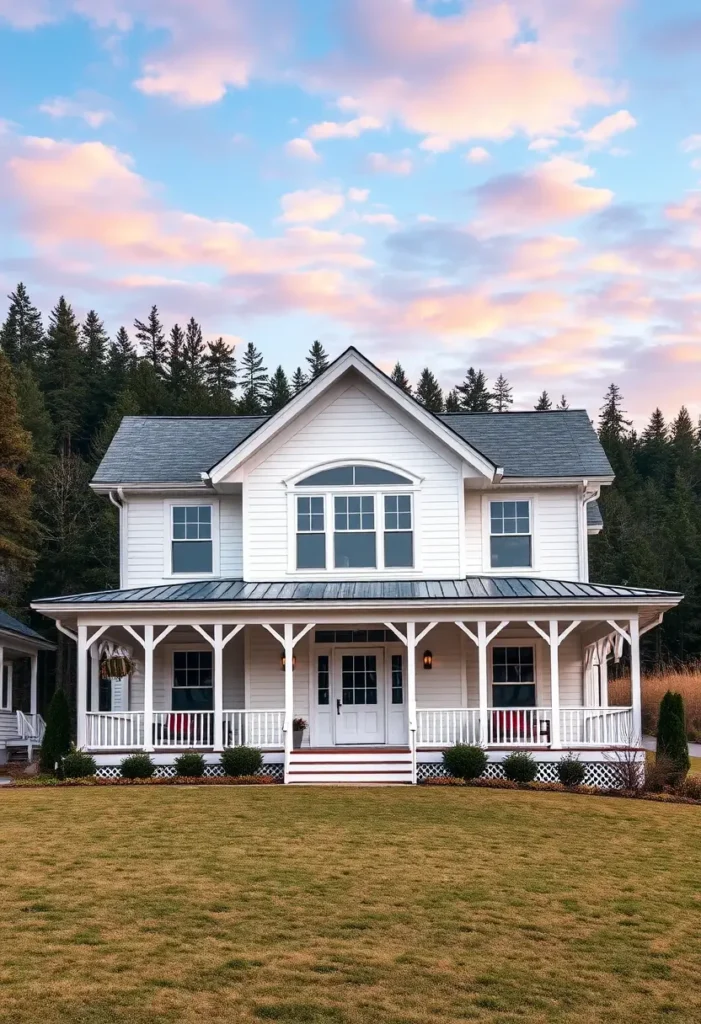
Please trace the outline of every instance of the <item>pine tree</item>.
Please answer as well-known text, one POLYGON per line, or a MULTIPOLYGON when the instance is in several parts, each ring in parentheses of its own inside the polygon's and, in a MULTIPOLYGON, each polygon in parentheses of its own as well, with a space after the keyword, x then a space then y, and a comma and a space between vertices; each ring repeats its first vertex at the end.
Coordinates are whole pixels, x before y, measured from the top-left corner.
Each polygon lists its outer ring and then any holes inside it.
POLYGON ((170 390, 176 400, 181 397, 183 389, 183 382, 185 373, 184 366, 184 357, 183 353, 185 338, 182 328, 176 323, 171 329, 168 342, 168 381, 170 390))
POLYGON ((40 754, 40 768, 43 773, 51 774, 60 773, 60 766, 62 757, 69 752, 71 741, 71 719, 69 706, 64 689, 57 689, 52 697, 47 713, 45 733, 42 742, 40 754))
POLYGON ((686 473, 693 474, 698 460, 699 448, 697 436, 690 416, 686 407, 682 406, 677 416, 671 424, 671 451, 675 467, 686 473))
POLYGON ((432 371, 427 367, 422 370, 416 390, 415 397, 425 408, 434 413, 442 413, 444 408, 443 393, 437 380, 432 371))
POLYGON ((560 411, 564 411, 569 409, 569 404, 565 395, 562 393, 560 401, 556 407, 560 411))
POLYGON ((79 328, 72 308, 62 295, 49 317, 49 326, 46 337, 46 359, 42 374, 47 406, 53 422, 59 449, 65 451, 77 448, 84 439, 82 433, 86 387, 84 368, 84 355, 79 342, 79 328))
POLYGON ((477 412, 491 412, 493 407, 493 396, 489 391, 487 385, 487 379, 483 371, 470 367, 462 384, 456 389, 460 398, 460 407, 462 411, 477 412))
POLYGON ((509 406, 513 404, 512 388, 502 373, 500 373, 495 385, 494 395, 493 395, 496 411, 502 413, 508 411, 509 406))
POLYGON ((9 297, 10 305, 6 319, 0 330, 0 347, 14 367, 24 362, 34 366, 41 360, 44 337, 41 315, 31 302, 24 284, 20 282, 15 291, 9 297))
POLYGON ((458 390, 454 388, 447 395, 445 403, 445 413, 452 413, 461 411, 461 402, 458 390))
POLYGON ((241 386, 243 390, 243 396, 239 404, 238 413, 250 415, 258 415, 263 412, 265 403, 268 381, 266 368, 264 364, 263 356, 253 343, 248 342, 241 361, 241 386))
POLYGON ((35 557, 34 545, 37 537, 32 515, 32 487, 26 471, 31 462, 31 438, 22 425, 16 395, 15 381, 9 361, 0 353, 0 455, 0 604, 14 609, 35 557))
POLYGON ((406 393, 411 395, 412 391, 411 385, 402 366, 398 360, 392 371, 391 376, 392 381, 406 393))
POLYGON ((672 767, 673 782, 680 783, 687 776, 690 766, 688 744, 686 731, 684 702, 681 694, 667 691, 662 699, 660 706, 657 731, 656 759, 666 758, 672 767))
POLYGON ((539 398, 537 403, 534 407, 536 411, 552 411, 552 402, 547 391, 544 389, 539 398))
POLYGON ((31 438, 31 454, 27 465, 29 474, 35 481, 43 476, 47 469, 53 455, 54 445, 54 434, 53 427, 43 395, 34 372, 28 364, 22 363, 15 369, 15 380, 17 400, 22 426, 31 438))
POLYGON ((191 316, 186 328, 183 350, 183 363, 185 379, 185 387, 187 391, 200 387, 203 381, 205 368, 204 364, 205 346, 201 327, 195 319, 191 316))
POLYGON ((115 396, 124 390, 127 386, 136 366, 137 358, 135 349, 124 326, 120 326, 114 340, 110 346, 107 359, 107 375, 110 393, 115 396))
POLYGON ((280 364, 270 379, 266 407, 267 413, 275 413, 286 405, 292 396, 291 390, 283 367, 280 364))
POLYGON ((600 410, 599 433, 602 442, 622 442, 627 435, 632 422, 625 418, 622 395, 618 386, 613 382, 609 387, 604 399, 604 404, 600 410))
POLYGON ((112 397, 109 391, 109 381, 106 361, 109 339, 102 322, 95 311, 90 310, 81 328, 82 347, 84 358, 85 392, 84 424, 86 437, 84 442, 89 445, 93 435, 97 430, 102 416, 112 397))
POLYGON ((237 386, 237 367, 233 349, 228 346, 221 337, 216 341, 210 343, 209 350, 204 357, 205 382, 218 410, 225 408, 230 412, 232 408, 233 394, 237 386))
POLYGON ((663 412, 657 407, 651 417, 641 436, 637 456, 638 465, 642 474, 661 484, 668 482, 671 468, 669 448, 669 433, 663 412))
POLYGON ((329 359, 328 355, 320 342, 316 339, 312 344, 306 360, 309 366, 309 375, 312 380, 319 376, 329 365, 329 359))
POLYGON ((165 364, 167 349, 165 335, 159 316, 157 306, 153 304, 146 324, 135 318, 134 325, 136 336, 142 345, 144 358, 148 359, 159 376, 165 376, 165 364))
POLYGON ((301 367, 297 367, 293 374, 291 384, 292 390, 295 395, 305 387, 308 382, 308 380, 301 367))

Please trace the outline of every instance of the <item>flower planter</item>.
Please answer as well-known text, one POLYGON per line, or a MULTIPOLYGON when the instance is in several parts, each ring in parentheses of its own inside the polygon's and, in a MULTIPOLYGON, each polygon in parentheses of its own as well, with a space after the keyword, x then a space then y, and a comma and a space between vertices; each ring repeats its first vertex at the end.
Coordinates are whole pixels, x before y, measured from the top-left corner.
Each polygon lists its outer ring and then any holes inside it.
POLYGON ((300 749, 302 746, 304 731, 303 729, 293 729, 293 749, 300 749))

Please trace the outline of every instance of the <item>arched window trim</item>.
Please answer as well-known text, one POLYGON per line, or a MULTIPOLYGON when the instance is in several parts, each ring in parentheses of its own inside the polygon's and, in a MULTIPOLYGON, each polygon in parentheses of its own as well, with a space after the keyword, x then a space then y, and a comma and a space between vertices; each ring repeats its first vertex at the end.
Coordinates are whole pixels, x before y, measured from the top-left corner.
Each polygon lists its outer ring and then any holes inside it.
POLYGON ((306 490, 324 492, 352 487, 354 492, 364 490, 369 491, 406 489, 417 489, 424 483, 422 478, 400 466, 375 460, 347 458, 330 462, 325 462, 308 468, 285 481, 287 489, 295 489, 302 488, 306 490), (399 481, 371 484, 307 484, 302 482, 319 473, 349 466, 359 466, 377 469, 403 476, 408 482, 404 483, 399 481))

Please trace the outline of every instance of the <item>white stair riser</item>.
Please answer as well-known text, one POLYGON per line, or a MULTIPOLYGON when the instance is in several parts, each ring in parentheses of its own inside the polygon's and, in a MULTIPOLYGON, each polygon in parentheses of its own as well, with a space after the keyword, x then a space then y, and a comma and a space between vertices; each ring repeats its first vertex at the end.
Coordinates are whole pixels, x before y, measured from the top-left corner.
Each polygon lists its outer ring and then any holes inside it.
POLYGON ((381 754, 359 753, 328 754, 318 753, 300 753, 296 751, 291 754, 290 763, 301 764, 321 763, 328 764, 361 763, 411 763, 411 755, 404 753, 385 753, 381 754))
POLYGON ((302 783, 310 784, 323 783, 339 784, 346 783, 392 783, 411 784, 411 772, 398 772, 385 773, 381 772, 345 773, 306 773, 302 772, 289 775, 289 784, 302 783))

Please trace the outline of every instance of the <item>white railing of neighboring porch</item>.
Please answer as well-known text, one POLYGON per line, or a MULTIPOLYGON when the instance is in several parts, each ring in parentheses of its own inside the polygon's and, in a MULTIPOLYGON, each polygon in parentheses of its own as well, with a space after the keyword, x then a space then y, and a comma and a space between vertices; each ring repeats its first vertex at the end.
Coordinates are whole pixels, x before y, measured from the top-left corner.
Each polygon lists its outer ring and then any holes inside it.
POLYGON ((284 743, 283 729, 285 716, 285 710, 248 710, 238 710, 224 711, 223 726, 223 740, 224 746, 238 746, 245 745, 263 748, 283 747, 284 743))
POLYGON ((16 718, 17 734, 20 739, 26 739, 39 744, 43 738, 45 730, 45 722, 43 718, 40 714, 31 714, 16 710, 16 718))
POLYGON ((599 708, 571 708, 561 709, 561 742, 563 746, 585 746, 630 745, 633 741, 633 721, 632 708, 628 707, 599 708))
POLYGON ((86 714, 86 747, 93 749, 118 749, 139 748, 144 745, 143 712, 132 711, 130 712, 94 712, 86 714))
POLYGON ((453 708, 451 709, 417 709, 416 744, 422 746, 447 746, 457 744, 479 744, 480 736, 479 709, 453 708))

